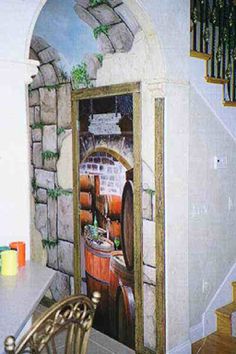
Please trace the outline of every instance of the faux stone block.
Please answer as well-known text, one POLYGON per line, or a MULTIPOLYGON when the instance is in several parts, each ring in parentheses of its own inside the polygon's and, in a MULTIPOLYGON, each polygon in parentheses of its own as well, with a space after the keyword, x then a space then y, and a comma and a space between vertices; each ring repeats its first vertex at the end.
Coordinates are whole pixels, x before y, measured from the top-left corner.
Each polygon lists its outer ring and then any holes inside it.
POLYGON ((49 46, 47 42, 42 38, 38 36, 36 36, 34 35, 31 40, 31 45, 30 45, 33 50, 37 53, 38 53, 38 52, 43 50, 49 46))
POLYGON ((40 116, 40 106, 35 106, 35 108, 34 119, 35 123, 39 123, 41 121, 40 116))
POLYGON ((36 204, 35 207, 35 226, 36 228, 41 234, 44 239, 47 238, 47 205, 43 204, 36 204))
POLYGON ((152 197, 151 193, 147 192, 148 191, 143 191, 142 196, 142 208, 143 218, 149 220, 153 220, 153 208, 152 201, 153 197, 152 197))
POLYGON ((58 150, 60 150, 62 146, 64 139, 68 137, 68 136, 72 134, 72 130, 70 129, 68 129, 58 135, 58 150))
POLYGON ((60 57, 56 50, 52 47, 49 47, 45 49, 38 54, 39 58, 40 58, 40 62, 45 64, 54 61, 59 61, 60 59, 60 57))
POLYGON ((66 196, 59 196, 58 199, 58 235, 59 239, 70 241, 72 242, 73 240, 73 194, 66 196))
POLYGON ((40 68, 44 81, 45 85, 53 85, 58 84, 58 80, 53 66, 50 64, 45 64, 40 67, 40 68))
POLYGON ((143 265, 143 281, 148 284, 155 286, 156 284, 156 268, 151 267, 146 265, 143 265))
POLYGON ((155 342, 156 334, 156 326, 155 313, 156 315, 155 306, 156 300, 155 291, 155 287, 144 283, 144 305, 145 303, 144 310, 144 342, 145 346, 155 351, 156 345, 156 340, 155 342))
POLYGON ((39 91, 37 90, 33 90, 29 92, 29 105, 30 107, 35 106, 40 104, 40 102, 39 91))
POLYGON ((55 125, 51 125, 47 126, 44 126, 43 129, 43 151, 48 151, 57 152, 57 126, 55 125))
POLYGON ((88 12, 85 8, 81 6, 77 3, 74 7, 75 12, 76 12, 80 19, 86 23, 91 27, 94 29, 95 28, 99 26, 100 24, 93 15, 88 12))
POLYGON ((47 246, 47 265, 52 268, 56 270, 58 269, 58 245, 54 246, 56 247, 51 247, 50 250, 47 246))
POLYGON ((77 4, 83 6, 85 8, 89 7, 90 5, 90 1, 88 0, 77 0, 76 3, 77 4))
POLYGON ((49 197, 48 200, 48 232, 50 237, 54 239, 56 239, 57 235, 57 202, 56 200, 49 197))
POLYGON ((123 0, 108 0, 108 3, 113 7, 114 7, 122 3, 123 0))
POLYGON ((58 246, 58 260, 59 270, 60 270, 70 275, 73 275, 74 271, 73 270, 73 253, 74 247, 73 243, 67 242, 60 240, 58 246))
POLYGON ((55 184, 55 175, 53 172, 47 171, 40 169, 35 169, 35 176, 37 185, 40 187, 48 189, 53 189, 55 184))
POLYGON ((47 191, 45 189, 39 188, 37 191, 37 197, 39 201, 39 202, 43 203, 47 203, 47 199, 48 199, 47 195, 47 191))
POLYGON ((45 85, 43 76, 40 70, 40 68, 37 74, 33 79, 33 82, 31 84, 31 89, 38 89, 38 88, 43 86, 45 85))
POLYGON ((65 274, 58 271, 55 276, 53 281, 50 287, 50 290, 52 294, 53 299, 56 301, 58 301, 66 296, 68 296, 70 292, 70 289, 69 276, 65 274))
POLYGON ((101 64, 96 56, 97 55, 86 55, 85 59, 84 60, 87 65, 87 71, 90 78, 91 79, 96 79, 97 74, 97 70, 101 67, 101 64))
POLYGON ((42 166, 43 161, 42 160, 42 144, 40 143, 33 143, 33 163, 36 168, 41 168, 42 166))
POLYGON ((131 49, 133 42, 133 36, 131 32, 128 28, 124 23, 120 23, 113 26, 109 29, 109 37, 115 49, 115 51, 120 52, 127 52, 131 49))
POLYGON ((29 107, 29 124, 31 127, 34 123, 34 119, 35 111, 34 107, 29 107))
POLYGON ((129 28, 134 35, 140 30, 140 27, 134 16, 127 6, 126 5, 122 3, 113 10, 122 18, 122 19, 129 28))
POLYGON ((38 129, 32 129, 32 141, 35 142, 41 142, 42 138, 42 132, 40 128, 36 128, 38 129))
POLYGON ((100 52, 104 54, 110 53, 114 53, 115 51, 110 40, 104 33, 100 34, 97 41, 98 43, 98 47, 100 52))
POLYGON ((56 90, 54 89, 41 88, 39 91, 40 92, 41 110, 41 120, 46 124, 55 124, 57 120, 56 111, 56 90))
POLYGON ((120 18, 111 7, 105 4, 92 8, 89 8, 89 12, 100 22, 103 24, 111 25, 112 24, 118 23, 120 22, 120 18))
POLYGON ((49 171, 53 171, 56 172, 57 170, 57 158, 51 158, 53 159, 45 160, 44 161, 44 168, 49 171))
POLYGON ((150 221, 146 220, 143 220, 143 260, 146 265, 150 265, 154 267, 156 266, 156 262, 155 257, 156 259, 155 248, 155 222, 150 221))
POLYGON ((66 84, 61 86, 58 90, 58 126, 64 128, 70 128, 71 126, 71 86, 70 84, 66 84))

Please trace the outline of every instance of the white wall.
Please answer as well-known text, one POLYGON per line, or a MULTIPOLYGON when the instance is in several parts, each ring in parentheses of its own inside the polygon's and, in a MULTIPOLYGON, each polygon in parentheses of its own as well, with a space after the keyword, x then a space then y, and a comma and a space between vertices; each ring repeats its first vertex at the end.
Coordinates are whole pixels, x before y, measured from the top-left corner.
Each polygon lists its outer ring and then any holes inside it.
POLYGON ((190 313, 190 325, 192 326, 197 324, 201 321, 201 317, 211 299, 236 260, 236 190, 235 186, 236 166, 236 146, 235 141, 225 129, 197 92, 192 87, 190 99, 190 133, 189 198, 189 269, 190 313), (214 170, 214 156, 227 158, 227 164, 226 168, 214 170))

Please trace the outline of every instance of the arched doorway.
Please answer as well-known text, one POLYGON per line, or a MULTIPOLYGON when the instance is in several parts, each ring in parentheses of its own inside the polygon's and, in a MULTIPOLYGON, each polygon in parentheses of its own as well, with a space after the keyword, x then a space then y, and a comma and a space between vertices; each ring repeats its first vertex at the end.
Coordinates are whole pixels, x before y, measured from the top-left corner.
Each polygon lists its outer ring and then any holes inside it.
MULTIPOLYGON (((33 152, 35 156, 33 157, 35 180, 37 189, 36 194, 36 213, 40 219, 36 227, 44 237, 58 235, 57 228, 59 228, 59 244, 55 245, 52 253, 48 252, 48 265, 57 269, 60 281, 63 285, 72 284, 73 272, 71 264, 64 262, 65 258, 72 259, 73 243, 71 221, 72 195, 71 184, 68 180, 65 186, 57 185, 59 175, 64 172, 58 170, 58 164, 61 160, 60 151, 64 141, 71 136, 71 130, 70 119, 71 113, 69 104, 71 92, 71 84, 61 66, 57 65, 58 54, 52 48, 50 43, 46 43, 40 39, 34 37, 31 46, 31 57, 41 61, 38 75, 31 86, 30 98, 32 125, 33 152), (37 121, 39 116, 38 107, 40 107, 40 114, 43 121, 37 121), (54 137, 54 141, 47 140, 47 136, 54 137), (48 189, 50 194, 57 196, 53 199, 48 195, 48 189), (48 219, 42 224, 42 215, 48 219), (59 254, 59 260, 54 256, 59 254), (64 215, 63 210, 68 210, 64 215)), ((84 66, 80 64, 79 68, 83 75, 82 85, 91 84, 102 85, 106 84, 110 85, 120 81, 126 82, 125 75, 130 75, 128 81, 132 79, 139 80, 146 76, 147 81, 151 76, 148 71, 138 70, 145 59, 141 59, 135 70, 127 70, 133 63, 134 54, 131 50, 137 50, 139 43, 145 42, 145 34, 141 31, 133 37, 134 45, 126 46, 126 40, 116 43, 118 51, 124 51, 113 55, 104 55, 102 67, 100 61, 101 57, 89 58, 92 69, 89 78, 84 70, 84 66), (125 50, 131 51, 133 55, 126 54, 125 50), (116 71, 118 67, 121 75, 116 71)), ((155 302, 155 285, 147 283, 145 287, 146 291, 146 299, 151 297, 151 301, 155 302)), ((147 317, 146 326, 152 326, 151 338, 155 332, 155 320, 148 313, 147 317)), ((150 188, 148 183, 144 181, 145 189, 144 194, 148 196, 148 203, 153 209, 153 199, 149 197, 150 188)), ((144 52, 150 50, 154 37, 148 35, 147 47, 144 52)), ((155 222, 151 211, 145 218, 150 221, 155 222)), ((147 339, 148 347, 155 349, 155 341, 149 343, 147 339)), ((154 269, 156 265, 148 261, 146 266, 154 269)), ((149 68, 154 62, 152 54, 150 55, 149 68)), ((91 148, 91 140, 85 147, 86 152, 91 148)), ((102 44, 102 48, 106 50, 112 46, 102 44)), ((108 39, 113 45, 114 52, 114 40, 112 36, 108 39)), ((134 1, 130 6, 137 9, 137 5, 134 1)), ((102 32, 100 40, 107 34, 102 32)), ((154 164, 152 160, 152 172, 154 169, 154 164)), ((153 248, 156 246, 153 238, 153 248)))

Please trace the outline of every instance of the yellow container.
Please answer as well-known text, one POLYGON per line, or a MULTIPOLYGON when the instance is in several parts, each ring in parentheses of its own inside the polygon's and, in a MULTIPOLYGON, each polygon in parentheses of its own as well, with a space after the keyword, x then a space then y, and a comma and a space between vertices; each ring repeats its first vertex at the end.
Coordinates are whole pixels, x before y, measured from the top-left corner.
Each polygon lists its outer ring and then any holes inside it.
POLYGON ((9 250, 1 252, 1 274, 4 276, 12 276, 16 275, 18 271, 17 260, 17 251, 13 250, 9 250))

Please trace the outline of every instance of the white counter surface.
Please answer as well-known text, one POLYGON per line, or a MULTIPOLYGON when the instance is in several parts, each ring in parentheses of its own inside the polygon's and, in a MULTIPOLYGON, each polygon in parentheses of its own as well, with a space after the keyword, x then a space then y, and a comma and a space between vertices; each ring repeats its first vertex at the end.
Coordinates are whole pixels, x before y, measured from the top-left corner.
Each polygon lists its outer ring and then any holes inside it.
POLYGON ((4 340, 9 335, 13 335, 16 339, 30 318, 38 304, 47 290, 56 272, 39 264, 29 261, 28 260, 25 267, 20 268, 16 276, 0 276, 0 353, 4 353, 4 340))

